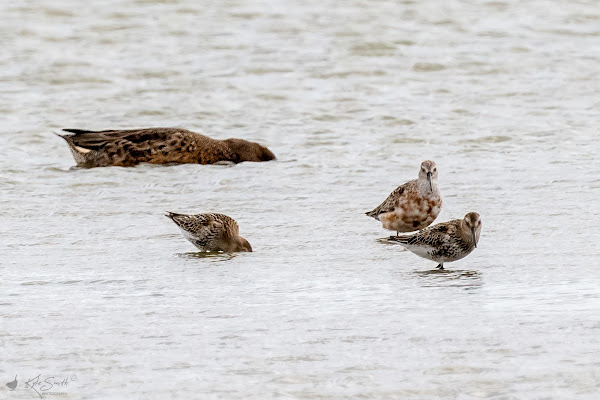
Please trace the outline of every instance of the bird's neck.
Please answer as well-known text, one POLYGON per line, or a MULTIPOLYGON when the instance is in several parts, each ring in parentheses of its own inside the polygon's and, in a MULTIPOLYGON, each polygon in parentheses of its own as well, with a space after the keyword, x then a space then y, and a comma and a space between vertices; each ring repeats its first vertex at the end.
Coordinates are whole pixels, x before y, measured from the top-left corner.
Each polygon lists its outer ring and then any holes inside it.
POLYGON ((464 220, 461 220, 461 230, 460 228, 461 237, 467 244, 468 242, 470 246, 474 247, 475 245, 475 240, 471 231, 467 224, 464 220))
POLYGON ((418 190, 420 195, 426 198, 439 198, 440 194, 437 180, 432 180, 431 188, 428 179, 417 179, 418 186, 418 190))

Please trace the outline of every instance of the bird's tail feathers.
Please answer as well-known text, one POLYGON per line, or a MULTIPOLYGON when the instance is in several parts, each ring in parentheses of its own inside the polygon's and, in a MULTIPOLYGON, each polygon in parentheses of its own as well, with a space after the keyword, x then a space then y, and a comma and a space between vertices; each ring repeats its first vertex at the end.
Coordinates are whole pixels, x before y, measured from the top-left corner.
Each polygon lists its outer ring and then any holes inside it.
POLYGON ((182 214, 180 214, 167 211, 164 215, 172 220, 174 220, 174 218, 180 215, 182 214))
POLYGON ((89 159, 92 155, 92 150, 84 148, 80 146, 76 145, 73 139, 73 135, 64 135, 56 132, 52 132, 66 141, 73 156, 78 166, 85 166, 89 159))
POLYGON ((408 244, 410 237, 411 236, 390 236, 389 239, 391 241, 400 242, 398 243, 404 244, 408 244))
POLYGON ((86 130, 82 129, 63 128, 62 131, 63 131, 75 134, 75 135, 79 135, 89 133, 98 133, 99 131, 86 130))
POLYGON ((366 215, 373 218, 377 220, 379 220, 378 214, 377 214, 375 210, 371 210, 373 211, 365 212, 365 216, 366 215))

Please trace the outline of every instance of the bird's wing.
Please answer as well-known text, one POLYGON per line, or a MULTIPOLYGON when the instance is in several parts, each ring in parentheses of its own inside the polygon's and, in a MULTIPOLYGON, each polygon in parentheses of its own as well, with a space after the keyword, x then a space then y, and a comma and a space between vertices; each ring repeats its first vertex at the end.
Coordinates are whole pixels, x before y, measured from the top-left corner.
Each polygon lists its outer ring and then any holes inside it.
POLYGON ((392 211, 397 207, 398 201, 407 190, 410 182, 408 182, 396 188, 386 199, 386 200, 373 210, 365 214, 372 217, 376 217, 381 214, 392 211))
POLYGON ((220 222, 223 226, 225 235, 233 237, 239 235, 239 227, 236 221, 232 218, 226 215, 222 214, 218 214, 214 213, 215 214, 211 214, 216 221, 220 222))
POLYGON ((181 229, 189 234, 199 246, 205 246, 215 239, 223 234, 224 228, 224 224, 213 214, 206 214, 188 215, 172 213, 167 213, 166 216, 172 219, 181 229))
POLYGON ((402 244, 410 245, 429 246, 435 248, 441 247, 447 245, 450 237, 455 231, 454 221, 449 221, 447 222, 438 224, 423 229, 416 233, 409 235, 391 236, 388 240, 396 241, 402 244))
POLYGON ((167 142, 175 137, 190 134, 191 132, 187 130, 178 128, 146 128, 142 129, 120 130, 111 130, 95 131, 76 129, 62 129, 66 132, 73 133, 73 135, 66 135, 75 145, 86 149, 97 150, 111 143, 123 140, 133 143, 141 143, 151 141, 167 142))
POLYGON ((441 223, 443 224, 438 224, 432 227, 426 228, 417 233, 409 240, 408 244, 415 244, 428 245, 432 247, 436 248, 440 247, 444 245, 448 242, 449 234, 449 229, 448 225, 441 223))

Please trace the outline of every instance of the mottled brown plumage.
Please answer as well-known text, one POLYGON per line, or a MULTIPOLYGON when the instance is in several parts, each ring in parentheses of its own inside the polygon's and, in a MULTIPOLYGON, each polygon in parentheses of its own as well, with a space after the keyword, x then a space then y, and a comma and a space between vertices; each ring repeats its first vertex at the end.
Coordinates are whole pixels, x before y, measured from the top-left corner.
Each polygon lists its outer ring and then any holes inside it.
POLYGON ((237 222, 233 219, 224 214, 212 213, 189 215, 167 212, 165 215, 176 223, 186 238, 198 248, 203 251, 244 252, 251 252, 252 248, 247 240, 239 236, 239 228, 237 222))
POLYGON ((480 215, 475 212, 470 212, 462 219, 453 220, 431 226, 411 235, 391 236, 390 240, 398 242, 407 249, 417 255, 438 262, 437 269, 444 269, 443 264, 446 262, 452 262, 463 258, 470 254, 477 245, 480 236, 482 225, 480 215))
POLYGON ((269 149, 259 144, 240 139, 217 140, 185 129, 175 128, 146 128, 144 129, 93 131, 74 129, 62 129, 73 135, 58 135, 66 140, 79 167, 132 166, 142 163, 164 164, 185 163, 212 164, 223 161, 238 163, 245 161, 269 161, 276 158, 269 149))
POLYGON ((398 233, 416 231, 429 225, 437 218, 442 206, 442 201, 437 182, 438 174, 434 161, 423 161, 420 169, 418 179, 409 181, 395 189, 386 200, 373 210, 365 214, 382 222, 383 228, 394 231, 398 233))

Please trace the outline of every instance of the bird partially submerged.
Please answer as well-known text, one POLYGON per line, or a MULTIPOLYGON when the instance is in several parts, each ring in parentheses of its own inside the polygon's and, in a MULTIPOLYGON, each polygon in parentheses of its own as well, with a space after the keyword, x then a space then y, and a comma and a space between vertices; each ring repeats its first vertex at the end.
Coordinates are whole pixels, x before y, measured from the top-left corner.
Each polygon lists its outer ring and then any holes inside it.
POLYGON ((167 164, 194 163, 199 164, 212 164, 223 161, 237 163, 248 161, 260 162, 274 160, 276 156, 267 148, 257 143, 235 138, 220 140, 214 139, 182 128, 146 128, 142 129, 93 131, 77 129, 62 129, 71 134, 59 135, 67 142, 78 166, 87 168, 94 167, 117 166, 127 167, 136 165, 140 163, 167 164))

